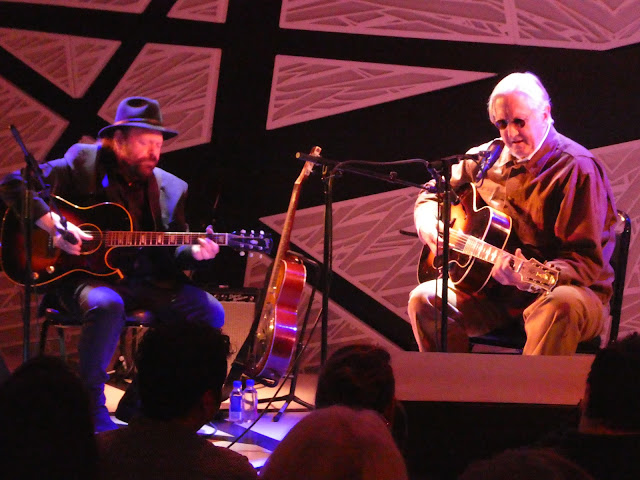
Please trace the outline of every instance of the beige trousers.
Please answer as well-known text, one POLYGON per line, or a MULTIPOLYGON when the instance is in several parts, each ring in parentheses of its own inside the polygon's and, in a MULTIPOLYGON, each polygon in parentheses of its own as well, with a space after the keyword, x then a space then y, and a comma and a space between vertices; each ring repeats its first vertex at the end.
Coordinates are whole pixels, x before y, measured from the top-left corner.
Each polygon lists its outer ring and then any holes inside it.
MULTIPOLYGON (((523 354, 568 355, 574 354, 579 342, 593 338, 602 332, 604 321, 608 316, 608 310, 594 292, 587 288, 561 285, 549 293, 540 295, 522 313, 527 338, 523 354)), ((469 352, 468 336, 481 335, 520 319, 519 315, 513 316, 513 310, 508 307, 510 299, 490 298, 482 294, 469 294, 457 289, 450 284, 448 292, 447 352, 469 352)), ((408 309, 414 335, 420 351, 441 351, 441 279, 421 283, 410 294, 408 309)))

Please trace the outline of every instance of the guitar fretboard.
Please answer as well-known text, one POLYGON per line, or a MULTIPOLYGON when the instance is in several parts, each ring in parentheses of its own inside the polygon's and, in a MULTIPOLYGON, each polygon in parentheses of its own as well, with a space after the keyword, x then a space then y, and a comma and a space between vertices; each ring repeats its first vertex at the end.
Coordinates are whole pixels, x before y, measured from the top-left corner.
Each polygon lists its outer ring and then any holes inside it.
POLYGON ((534 259, 525 260, 473 236, 464 233, 453 229, 450 232, 450 245, 452 249, 459 252, 485 261, 494 265, 500 255, 508 255, 512 269, 521 276, 522 280, 532 285, 547 291, 550 291, 556 284, 558 280, 559 271, 534 259))
MULTIPOLYGON (((175 246, 197 244, 197 239, 205 236, 211 239, 218 244, 223 246, 228 244, 229 234, 225 233, 217 234, 210 234, 199 232, 164 232, 142 231, 107 231, 102 234, 102 239, 108 247, 162 246, 175 246)), ((86 232, 95 236, 96 232, 86 232)))
POLYGON ((514 270, 518 271, 518 264, 522 264, 522 260, 507 252, 477 238, 452 229, 450 232, 450 240, 451 248, 459 252, 475 257, 493 264, 497 261, 498 255, 503 254, 508 254, 515 263, 514 270))

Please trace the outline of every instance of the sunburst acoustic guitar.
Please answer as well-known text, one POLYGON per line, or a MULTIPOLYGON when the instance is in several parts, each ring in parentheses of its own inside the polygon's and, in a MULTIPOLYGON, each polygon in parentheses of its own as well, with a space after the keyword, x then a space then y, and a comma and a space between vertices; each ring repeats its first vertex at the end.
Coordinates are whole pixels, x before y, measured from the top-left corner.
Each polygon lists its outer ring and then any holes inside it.
MULTIPOLYGON (((505 250, 511 231, 512 222, 510 217, 483 203, 473 184, 466 184, 457 192, 460 202, 452 207, 451 213, 449 278, 456 287, 471 293, 479 291, 487 285, 491 277, 492 267, 499 255, 508 255, 512 267, 520 276, 523 282, 528 283, 532 291, 550 291, 558 283, 559 271, 551 266, 542 263, 534 258, 526 259, 519 258, 505 250)), ((435 253, 427 246, 423 246, 418 266, 418 279, 420 283, 440 277, 442 265, 441 255, 435 253)))

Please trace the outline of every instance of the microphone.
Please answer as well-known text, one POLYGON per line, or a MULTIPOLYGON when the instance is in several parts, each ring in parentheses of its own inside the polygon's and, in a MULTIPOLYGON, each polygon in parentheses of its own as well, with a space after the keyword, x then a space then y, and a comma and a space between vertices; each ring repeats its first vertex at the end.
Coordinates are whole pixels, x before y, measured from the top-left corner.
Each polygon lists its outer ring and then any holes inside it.
POLYGON ((296 158, 306 162, 310 162, 315 165, 319 165, 332 167, 337 165, 342 162, 325 158, 319 155, 312 155, 300 152, 297 152, 295 155, 296 158))
POLYGON ((476 176, 475 182, 482 182, 484 179, 488 170, 493 166, 500 156, 504 147, 504 143, 499 139, 495 139, 489 146, 487 150, 479 152, 478 156, 482 158, 480 162, 480 167, 477 175, 476 176))

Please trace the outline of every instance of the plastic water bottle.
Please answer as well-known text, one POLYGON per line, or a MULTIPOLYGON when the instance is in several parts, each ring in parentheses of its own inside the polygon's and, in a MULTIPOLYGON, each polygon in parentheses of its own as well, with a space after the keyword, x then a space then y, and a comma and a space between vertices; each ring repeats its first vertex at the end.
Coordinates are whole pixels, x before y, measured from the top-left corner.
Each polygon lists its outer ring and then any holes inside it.
POLYGON ((238 380, 233 382, 233 388, 230 394, 229 401, 229 409, 228 420, 231 422, 242 422, 242 382, 238 380))
POLYGON ((242 418, 243 422, 253 422, 257 417, 258 397, 257 392, 255 388, 255 381, 252 379, 247 379, 246 382, 246 387, 243 392, 242 397, 242 418))

